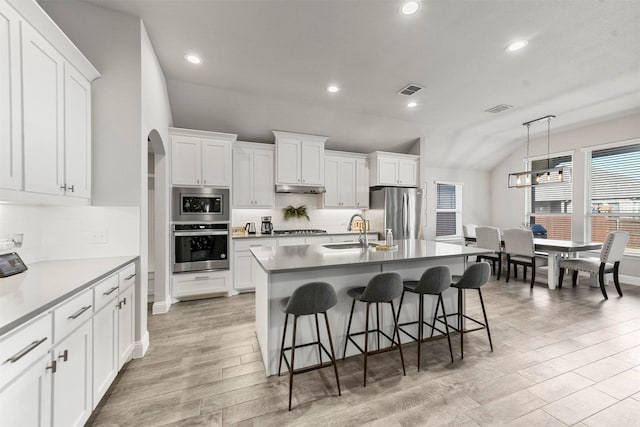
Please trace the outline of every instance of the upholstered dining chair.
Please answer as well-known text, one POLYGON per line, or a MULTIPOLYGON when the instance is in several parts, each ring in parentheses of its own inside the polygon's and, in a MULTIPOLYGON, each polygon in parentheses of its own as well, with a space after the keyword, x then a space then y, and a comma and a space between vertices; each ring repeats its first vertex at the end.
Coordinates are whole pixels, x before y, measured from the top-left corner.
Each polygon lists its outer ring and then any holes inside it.
POLYGON ((475 224, 465 224, 462 226, 463 232, 463 236, 465 239, 465 245, 470 246, 468 245, 474 246, 474 244, 472 240, 467 240, 470 239, 476 239, 477 235, 476 234, 477 225, 475 224))
POLYGON ((502 268, 502 244, 500 235, 500 231, 498 228, 489 226, 476 227, 477 247, 481 248, 493 250, 495 254, 487 254, 478 256, 478 260, 484 259, 491 262, 493 274, 496 274, 496 262, 498 266, 497 275, 497 279, 500 280, 502 268))
POLYGON ((511 264, 514 268, 514 277, 517 278, 517 265, 522 265, 524 270, 524 280, 526 280, 526 270, 528 266, 532 269, 531 277, 530 288, 534 287, 536 268, 547 265, 548 261, 546 257, 536 254, 533 239, 533 234, 531 230, 523 229, 506 229, 504 232, 504 237, 505 251, 507 255, 507 269, 506 282, 509 282, 511 264))
POLYGON ((609 299, 605 288, 604 275, 608 273, 613 273, 614 283, 619 296, 624 296, 620 287, 618 275, 619 265, 624 253, 629 237, 629 233, 622 231, 612 231, 606 236, 599 259, 593 257, 564 259, 559 262, 559 282, 558 287, 561 288, 564 275, 565 268, 573 271, 572 283, 575 287, 577 283, 578 272, 581 271, 592 273, 598 273, 600 289, 603 295, 604 299, 609 299))

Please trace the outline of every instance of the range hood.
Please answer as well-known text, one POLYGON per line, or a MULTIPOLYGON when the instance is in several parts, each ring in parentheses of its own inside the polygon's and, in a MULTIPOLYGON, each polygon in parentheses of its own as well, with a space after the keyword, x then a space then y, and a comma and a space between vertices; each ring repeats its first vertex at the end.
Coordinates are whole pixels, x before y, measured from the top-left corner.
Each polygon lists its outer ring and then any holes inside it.
POLYGON ((326 188, 323 186, 291 185, 275 185, 275 193, 289 193, 312 194, 321 194, 326 192, 326 188))

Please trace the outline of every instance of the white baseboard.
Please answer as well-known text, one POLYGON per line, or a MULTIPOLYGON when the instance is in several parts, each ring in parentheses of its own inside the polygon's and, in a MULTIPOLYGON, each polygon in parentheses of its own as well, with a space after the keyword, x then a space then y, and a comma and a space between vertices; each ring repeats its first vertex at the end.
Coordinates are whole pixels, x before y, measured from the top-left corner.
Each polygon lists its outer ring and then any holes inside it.
POLYGON ((619 275, 619 279, 621 283, 633 285, 640 286, 640 277, 627 275, 619 275))
POLYGON ((144 356, 149 347, 149 335, 148 330, 147 330, 140 341, 136 341, 135 344, 133 352, 133 357, 134 359, 141 358, 144 356))
POLYGON ((153 315, 160 314, 164 314, 168 312, 171 304, 166 301, 162 301, 158 302, 154 302, 152 306, 152 313, 153 315))

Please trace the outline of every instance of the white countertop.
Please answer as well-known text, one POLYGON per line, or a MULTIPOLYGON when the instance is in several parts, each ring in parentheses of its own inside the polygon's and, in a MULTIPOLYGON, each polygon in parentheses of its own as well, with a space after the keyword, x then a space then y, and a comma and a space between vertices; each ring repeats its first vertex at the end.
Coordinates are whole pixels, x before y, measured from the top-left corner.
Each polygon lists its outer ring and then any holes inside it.
POLYGON ((284 246, 274 248, 266 247, 254 247, 250 250, 265 272, 270 273, 327 268, 355 264, 359 265, 398 262, 412 260, 472 256, 483 254, 492 253, 492 251, 475 247, 469 247, 447 243, 422 240, 398 240, 398 250, 384 251, 379 251, 374 248, 363 250, 359 248, 351 249, 329 249, 321 245, 306 245, 284 246))
POLYGON ((0 278, 0 336, 12 329, 46 311, 50 308, 106 277, 139 257, 136 256, 125 256, 123 257, 114 257, 83 259, 44 261, 29 265, 27 271, 7 278, 0 278))

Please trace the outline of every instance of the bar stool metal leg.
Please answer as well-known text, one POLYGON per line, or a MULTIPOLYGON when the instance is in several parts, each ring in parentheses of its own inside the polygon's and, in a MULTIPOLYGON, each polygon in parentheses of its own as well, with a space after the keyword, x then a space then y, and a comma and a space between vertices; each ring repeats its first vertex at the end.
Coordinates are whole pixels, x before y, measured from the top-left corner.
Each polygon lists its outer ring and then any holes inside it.
POLYGON ((421 347, 423 336, 423 313, 424 295, 419 294, 419 302, 418 325, 418 353, 417 368, 420 372, 421 356, 421 347))
POLYGON ((350 328, 351 326, 354 309, 356 300, 354 299, 352 302, 352 304, 349 318, 347 331, 346 334, 344 350, 343 355, 343 361, 346 357, 347 347, 349 339, 350 328))
POLYGON ((482 289, 478 288, 479 296, 485 322, 485 326, 487 331, 491 351, 493 352, 492 340, 491 337, 488 320, 487 317, 485 308, 482 295, 481 290, 482 289))
POLYGON ((463 308, 462 304, 463 300, 463 291, 462 289, 458 289, 458 325, 460 333, 461 345, 461 359, 465 358, 464 357, 464 353, 463 350, 464 346, 463 337, 464 337, 463 316, 463 308))
POLYGON ((339 381, 339 377, 336 363, 336 359, 331 334, 330 328, 328 320, 327 314, 328 313, 324 312, 326 327, 328 337, 331 351, 332 361, 336 378, 336 381, 338 389, 338 395, 341 396, 341 390, 339 381))
POLYGON ((315 320, 316 328, 318 344, 319 360, 320 365, 322 365, 322 350, 320 337, 320 333, 317 313, 314 314, 315 320))
POLYGON ((288 319, 288 314, 285 314, 284 326, 281 345, 280 356, 278 374, 279 377, 281 374, 281 367, 284 354, 284 346, 286 334, 288 319))
POLYGON ((380 350, 380 336, 381 338, 380 331, 380 318, 379 307, 379 303, 376 302, 376 318, 377 338, 377 350, 380 350))
POLYGON ((401 343, 400 342, 400 336, 398 322, 394 306, 393 301, 390 301, 392 311, 392 315, 394 320, 395 331, 398 341, 398 346, 400 354, 403 371, 403 375, 406 376, 406 373, 404 360, 401 343))
POLYGON ((368 329, 369 323, 369 313, 370 303, 367 302, 366 305, 365 329, 364 358, 364 376, 363 387, 366 387, 367 383, 367 366, 368 346, 368 335, 369 327, 368 329))
POLYGON ((295 351, 296 331, 298 315, 294 315, 293 334, 292 338, 291 359, 290 371, 289 386, 289 411, 291 410, 292 398, 292 389, 293 385, 294 367, 295 351))
MULTIPOLYGON (((439 299, 438 300, 441 304, 442 308, 444 321, 445 325, 445 329, 447 337, 450 352, 451 362, 453 363, 454 361, 451 342, 449 329, 448 324, 446 311, 445 311, 443 299, 442 300, 441 295, 439 295, 439 299)), ((437 307, 436 309, 436 315, 437 313, 437 307)), ((433 330, 432 328, 432 332, 433 334, 433 330)))

